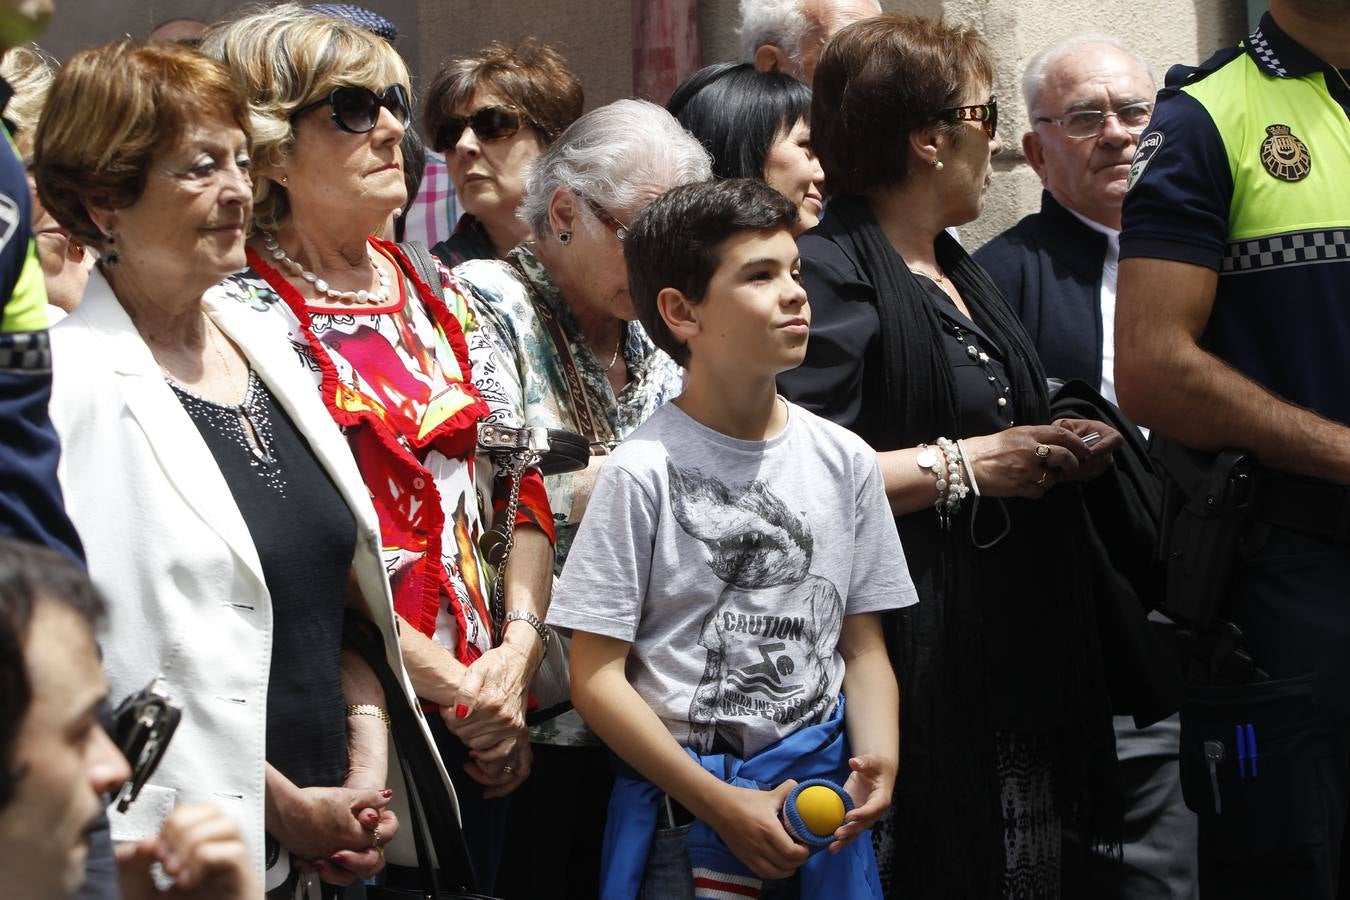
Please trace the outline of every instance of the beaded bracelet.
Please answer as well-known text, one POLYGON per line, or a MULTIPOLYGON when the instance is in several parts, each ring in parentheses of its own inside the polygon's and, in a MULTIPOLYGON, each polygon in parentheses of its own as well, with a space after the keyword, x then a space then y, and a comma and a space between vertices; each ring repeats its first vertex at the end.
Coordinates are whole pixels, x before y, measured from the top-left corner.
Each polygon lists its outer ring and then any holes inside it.
POLYGON ((946 471, 945 478, 939 478, 938 487, 941 495, 936 505, 939 513, 941 527, 945 530, 950 530, 951 520, 955 514, 959 512, 961 504, 969 492, 969 488, 964 482, 962 457, 956 444, 946 437, 939 437, 935 443, 945 457, 946 471))
POLYGON ((941 510, 947 485, 945 477, 946 467, 946 456, 937 447, 924 443, 919 445, 920 452, 915 460, 919 468, 935 476, 936 480, 935 485, 937 493, 934 504, 936 509, 941 510))

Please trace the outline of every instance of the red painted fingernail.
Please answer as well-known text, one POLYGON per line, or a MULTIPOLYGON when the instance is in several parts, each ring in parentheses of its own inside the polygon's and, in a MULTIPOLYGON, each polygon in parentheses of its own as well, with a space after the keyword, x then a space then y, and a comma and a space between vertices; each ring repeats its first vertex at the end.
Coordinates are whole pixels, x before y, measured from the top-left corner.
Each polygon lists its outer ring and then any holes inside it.
POLYGON ((381 792, 381 796, 386 799, 393 797, 393 792, 391 789, 387 789, 381 792))
POLYGON ((469 713, 467 706, 463 704, 458 704, 455 709, 455 716, 460 719, 466 718, 469 713))

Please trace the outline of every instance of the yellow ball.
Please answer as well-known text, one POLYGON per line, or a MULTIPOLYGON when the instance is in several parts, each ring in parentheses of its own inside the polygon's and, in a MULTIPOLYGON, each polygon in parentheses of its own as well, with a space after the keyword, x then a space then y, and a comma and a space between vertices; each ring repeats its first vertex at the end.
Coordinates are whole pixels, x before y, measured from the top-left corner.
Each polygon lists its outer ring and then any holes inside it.
POLYGON ((797 811, 808 830, 817 837, 825 837, 830 835, 842 825, 846 810, 843 800, 833 789, 820 785, 813 785, 803 789, 797 796, 796 803, 797 811))

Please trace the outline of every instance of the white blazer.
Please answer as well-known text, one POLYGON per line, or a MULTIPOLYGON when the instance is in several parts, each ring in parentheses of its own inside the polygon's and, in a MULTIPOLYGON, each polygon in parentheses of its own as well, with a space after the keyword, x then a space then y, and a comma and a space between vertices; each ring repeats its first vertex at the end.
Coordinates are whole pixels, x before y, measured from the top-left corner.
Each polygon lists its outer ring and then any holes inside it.
MULTIPOLYGON (((184 717, 156 773, 125 816, 110 808, 114 840, 137 840, 155 833, 175 803, 211 801, 241 825, 258 875, 264 874, 264 800, 266 709, 272 638, 271 603, 254 543, 214 458, 103 276, 94 269, 79 307, 50 333, 54 357, 51 415, 64 447, 59 472, 68 512, 84 543, 90 575, 109 602, 110 614, 100 638, 111 697, 116 701, 160 677, 184 717)), ((254 371, 271 390, 351 508, 359 527, 354 566, 366 611, 383 632, 387 660, 403 680, 406 701, 417 711, 417 700, 402 664, 376 514, 351 452, 275 316, 232 300, 207 301, 208 316, 245 352, 254 371)), ((269 887, 281 881, 289 867, 284 855, 265 875, 269 887)), ((411 823, 403 816, 400 838, 411 835, 411 823)), ((391 754, 391 780, 397 781, 397 763, 391 754)), ((424 740, 435 748, 423 719, 424 740)), ((442 767, 446 790, 453 791, 442 767)))

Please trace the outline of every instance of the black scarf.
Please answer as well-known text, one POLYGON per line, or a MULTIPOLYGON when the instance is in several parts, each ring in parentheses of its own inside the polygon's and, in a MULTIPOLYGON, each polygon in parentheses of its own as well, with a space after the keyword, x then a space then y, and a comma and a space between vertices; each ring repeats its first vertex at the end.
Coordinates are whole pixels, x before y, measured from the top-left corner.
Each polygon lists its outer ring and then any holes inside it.
MULTIPOLYGON (((981 598, 970 573, 986 563, 960 527, 921 542, 937 549, 930 585, 921 585, 921 602, 887 620, 887 639, 901 685, 901 758, 895 801, 896 825, 892 893, 902 898, 984 900, 1001 896, 1004 865, 1003 829, 993 730, 986 701, 981 598)), ((1048 559, 1043 584, 1010 587, 1010 603, 1019 587, 1053 594, 1069 637, 1065 664, 1067 725, 1058 741, 1054 763, 1061 812, 1090 845, 1117 845, 1121 809, 1114 785, 1114 740, 1091 600, 1091 572, 1084 571, 1074 526, 1081 516, 1081 493, 1067 485, 1039 501, 1025 503, 1017 525, 1044 532, 1056 558, 1048 559)), ((860 196, 834 197, 827 213, 845 228, 842 240, 853 243, 852 257, 874 289, 880 323, 881 395, 865 405, 859 429, 875 449, 882 451, 931 443, 940 435, 958 438, 957 392, 945 353, 939 314, 860 196)), ((1004 355, 1018 424, 1044 424, 1050 420, 1044 373, 1029 336, 988 276, 950 235, 941 233, 934 245, 938 262, 956 284, 974 319, 1004 355)), ((935 513, 925 509, 897 521, 902 533, 935 529, 935 513)))

